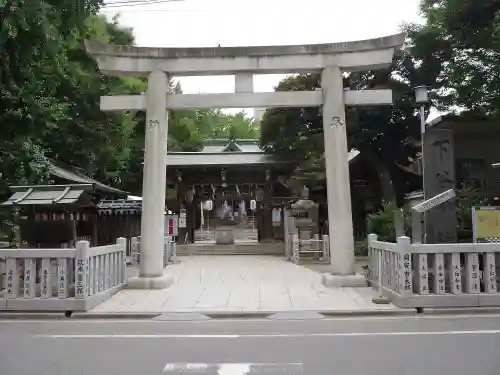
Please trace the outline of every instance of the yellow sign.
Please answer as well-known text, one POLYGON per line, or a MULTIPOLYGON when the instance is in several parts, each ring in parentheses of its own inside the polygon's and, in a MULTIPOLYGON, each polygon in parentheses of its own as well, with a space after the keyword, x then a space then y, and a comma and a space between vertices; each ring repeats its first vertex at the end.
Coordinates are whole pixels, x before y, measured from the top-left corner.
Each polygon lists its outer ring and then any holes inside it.
POLYGON ((479 240, 487 238, 500 238, 500 210, 487 210, 475 209, 475 220, 476 238, 479 240))

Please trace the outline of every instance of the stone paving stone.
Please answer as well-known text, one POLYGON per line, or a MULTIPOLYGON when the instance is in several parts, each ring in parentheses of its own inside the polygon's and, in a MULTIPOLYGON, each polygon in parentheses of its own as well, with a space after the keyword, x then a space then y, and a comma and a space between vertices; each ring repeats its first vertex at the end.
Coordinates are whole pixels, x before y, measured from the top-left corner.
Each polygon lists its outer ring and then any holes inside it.
POLYGON ((136 290, 122 290, 110 299, 95 308, 90 312, 171 312, 188 311, 197 312, 204 311, 217 312, 300 311, 349 311, 398 309, 393 305, 377 305, 372 303, 372 298, 378 294, 370 288, 325 288, 321 281, 321 274, 311 269, 288 262, 281 258, 272 256, 179 256, 179 264, 169 265, 165 270, 165 274, 174 278, 175 282, 169 289, 158 291, 136 290))

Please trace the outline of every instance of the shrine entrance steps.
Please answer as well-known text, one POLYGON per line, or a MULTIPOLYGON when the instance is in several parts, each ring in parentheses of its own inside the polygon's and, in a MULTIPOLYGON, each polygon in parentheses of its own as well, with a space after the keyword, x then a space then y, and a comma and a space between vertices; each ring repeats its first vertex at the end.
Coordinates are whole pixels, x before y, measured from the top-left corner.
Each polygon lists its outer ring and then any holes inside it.
POLYGON ((184 255, 188 256, 201 255, 270 255, 285 256, 285 246, 284 242, 275 242, 235 241, 235 244, 222 245, 211 242, 197 242, 190 244, 177 244, 177 255, 184 255))

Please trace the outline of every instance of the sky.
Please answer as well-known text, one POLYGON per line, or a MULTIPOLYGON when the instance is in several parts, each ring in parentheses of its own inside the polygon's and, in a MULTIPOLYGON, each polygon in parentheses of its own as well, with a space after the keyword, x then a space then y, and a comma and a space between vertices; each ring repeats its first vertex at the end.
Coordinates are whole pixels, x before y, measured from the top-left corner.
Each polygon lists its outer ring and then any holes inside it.
MULTIPOLYGON (((116 3, 132 0, 104 0, 108 7, 101 12, 111 17, 119 13, 119 23, 133 29, 137 45, 151 47, 187 47, 234 46, 281 45, 330 43, 375 38, 398 33, 402 24, 409 22, 422 22, 419 13, 419 0, 184 0, 165 3, 157 0, 148 0, 152 4, 123 7, 116 7, 116 3)), ((206 76, 204 77, 184 77, 179 79, 184 93, 215 93, 234 92, 234 76, 206 76)), ((271 92, 284 75, 255 75, 254 80, 254 92, 271 92)))

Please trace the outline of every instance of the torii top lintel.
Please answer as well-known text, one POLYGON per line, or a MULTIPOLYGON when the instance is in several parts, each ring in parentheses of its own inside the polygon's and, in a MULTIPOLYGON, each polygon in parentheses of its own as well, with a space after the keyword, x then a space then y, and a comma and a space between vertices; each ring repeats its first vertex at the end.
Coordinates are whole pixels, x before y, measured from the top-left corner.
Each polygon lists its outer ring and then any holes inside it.
POLYGON ((258 74, 275 73, 285 73, 316 72, 329 65, 336 65, 345 70, 352 71, 386 68, 392 61, 394 51, 404 43, 405 34, 396 34, 386 37, 357 41, 327 44, 292 45, 284 46, 230 47, 174 48, 159 48, 128 46, 108 45, 93 41, 85 41, 87 51, 97 60, 100 70, 107 74, 114 75, 131 75, 140 76, 149 74, 152 70, 161 70, 177 76, 196 75, 217 75, 234 74, 238 72, 254 72, 258 74))

